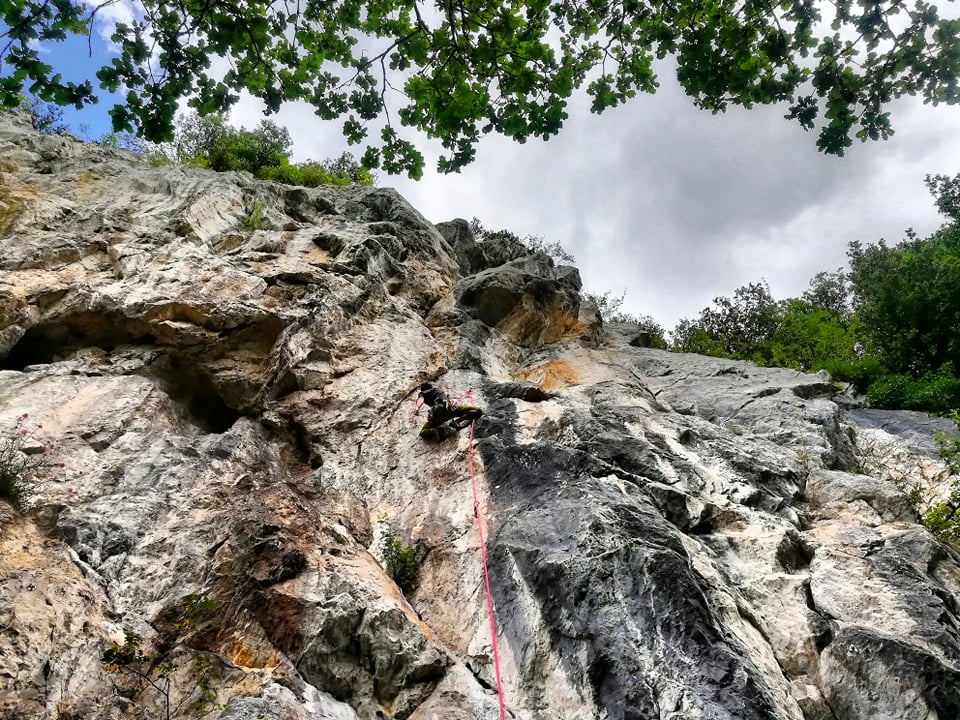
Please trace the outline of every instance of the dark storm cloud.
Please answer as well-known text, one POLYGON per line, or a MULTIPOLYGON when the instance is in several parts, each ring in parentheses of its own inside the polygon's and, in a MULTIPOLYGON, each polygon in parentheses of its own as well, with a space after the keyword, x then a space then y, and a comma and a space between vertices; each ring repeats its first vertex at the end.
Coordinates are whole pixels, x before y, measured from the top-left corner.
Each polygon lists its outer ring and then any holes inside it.
MULTIPOLYGON (((477 161, 457 175, 439 176, 430 169, 431 146, 425 178, 417 183, 401 178, 381 178, 381 184, 394 185, 432 222, 477 216, 490 228, 507 228, 521 235, 541 235, 573 251, 587 286, 595 291, 627 292, 626 310, 652 315, 670 329, 681 316, 694 316, 717 295, 730 295, 737 286, 767 278, 776 297, 799 295, 815 272, 841 266, 849 241, 899 240, 909 225, 928 233, 940 223, 922 181, 925 174, 960 172, 960 109, 928 108, 910 99, 894 108, 895 137, 886 143, 855 144, 844 158, 826 157, 815 151, 816 136, 783 119, 783 108, 736 109, 717 116, 695 109, 679 88, 664 75, 660 91, 598 117, 588 113, 584 102, 574 103, 565 130, 548 142, 533 140, 521 145, 502 138, 487 138, 480 144, 477 161)), ((332 156, 342 152, 337 127, 320 124, 307 109, 296 109, 279 117, 292 131, 298 158, 332 156)), ((259 118, 242 114, 233 121, 253 126, 259 118)))

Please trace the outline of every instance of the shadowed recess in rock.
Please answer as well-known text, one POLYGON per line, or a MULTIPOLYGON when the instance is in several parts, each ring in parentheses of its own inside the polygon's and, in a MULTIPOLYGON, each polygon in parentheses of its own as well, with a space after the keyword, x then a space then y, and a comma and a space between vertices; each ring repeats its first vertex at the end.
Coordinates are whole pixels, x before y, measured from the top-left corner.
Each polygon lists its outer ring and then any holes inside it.
POLYGON ((30 365, 49 364, 83 347, 96 347, 109 351, 121 345, 153 345, 155 341, 146 322, 140 320, 125 318, 116 313, 90 311, 67 315, 29 329, 2 362, 0 369, 21 370, 30 365))
POLYGON ((165 353, 141 370, 140 374, 156 382, 160 387, 181 409, 188 421, 209 433, 221 433, 228 430, 242 415, 224 401, 211 377, 190 358, 174 353, 165 353))

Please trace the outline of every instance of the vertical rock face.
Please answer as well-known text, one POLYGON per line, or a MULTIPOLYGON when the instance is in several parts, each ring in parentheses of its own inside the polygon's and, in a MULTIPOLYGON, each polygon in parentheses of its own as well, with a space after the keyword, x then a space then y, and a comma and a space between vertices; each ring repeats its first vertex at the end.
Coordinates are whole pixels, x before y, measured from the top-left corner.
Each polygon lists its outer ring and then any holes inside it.
POLYGON ((510 718, 532 720, 957 718, 960 714, 960 570, 955 553, 919 526, 901 488, 884 473, 863 474, 857 434, 831 399, 835 387, 823 377, 643 348, 631 326, 601 326, 589 308, 580 309, 578 273, 512 246, 477 244, 462 221, 432 226, 390 189, 289 188, 187 167, 151 167, 140 158, 61 137, 35 136, 16 116, 0 115, 0 428, 11 429, 22 412, 40 424, 26 449, 66 463, 38 485, 34 513, 22 518, 0 502, 0 719, 140 718, 472 720, 499 716, 476 519, 484 525, 505 702, 510 718), (454 397, 469 390, 486 412, 470 432, 436 445, 419 440, 415 390, 426 380, 440 381, 454 397), (103 666, 102 653, 129 631, 166 667, 145 667, 156 686, 103 666), (385 534, 415 548, 418 583, 404 595, 381 568, 385 534), (468 468, 471 457, 476 470, 477 516, 468 468))

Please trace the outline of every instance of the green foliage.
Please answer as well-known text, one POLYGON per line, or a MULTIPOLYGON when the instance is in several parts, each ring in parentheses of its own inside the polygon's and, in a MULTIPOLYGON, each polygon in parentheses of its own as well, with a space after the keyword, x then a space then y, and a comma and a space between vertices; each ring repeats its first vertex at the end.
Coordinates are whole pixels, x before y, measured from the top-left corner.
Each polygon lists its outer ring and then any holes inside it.
MULTIPOLYGON (((948 469, 951 474, 960 476, 960 432, 951 435, 941 432, 937 432, 934 438, 940 457, 947 463, 948 469)), ((954 409, 946 416, 953 421, 959 430, 960 430, 960 411, 954 409)))
MULTIPOLYGON (((907 498, 920 513, 923 524, 941 540, 956 542, 960 542, 960 491, 960 433, 956 432, 949 435, 945 433, 936 433, 935 439, 941 458, 946 462, 951 478, 947 496, 943 500, 931 501, 931 492, 918 485, 912 488, 907 498)), ((949 415, 960 431, 960 412, 954 410, 949 415)))
POLYGON ((917 375, 937 370, 947 363, 960 368, 960 223, 953 223, 922 240, 910 231, 906 240, 892 248, 883 243, 865 247, 857 242, 851 243, 848 253, 851 267, 850 276, 860 328, 866 348, 892 373, 917 375))
POLYGON ((218 116, 201 117, 190 112, 177 123, 175 139, 165 147, 168 154, 179 162, 192 163, 218 171, 247 171, 255 174, 260 168, 277 166, 289 161, 289 152, 292 142, 287 129, 265 119, 253 130, 235 129, 218 116))
POLYGON ((161 152, 154 152, 147 155, 147 163, 149 167, 158 167, 170 164, 170 160, 166 155, 161 152))
POLYGON ((926 176, 925 183, 935 199, 936 205, 939 211, 955 222, 960 222, 960 172, 952 178, 944 175, 926 176))
POLYGON ((800 369, 813 372, 831 365, 836 368, 842 363, 855 363, 857 358, 855 348, 857 341, 855 323, 841 324, 836 313, 822 309, 812 309, 811 305, 801 300, 789 300, 781 304, 783 312, 778 325, 770 336, 768 346, 764 349, 765 365, 800 369))
MULTIPOLYGON (((268 2, 173 3, 145 0, 137 20, 116 25, 111 40, 119 51, 96 74, 103 89, 124 92, 124 102, 110 110, 115 131, 137 129, 156 143, 173 137, 174 115, 182 99, 204 115, 226 112, 245 90, 275 112, 285 103, 307 101, 322 120, 338 120, 351 144, 367 142, 363 165, 420 177, 425 159, 401 129, 439 139, 445 149, 437 164, 442 172, 456 171, 473 160, 479 139, 493 132, 521 141, 557 135, 567 117, 567 104, 577 89, 585 90, 597 114, 658 88, 653 61, 672 55, 679 82, 697 106, 717 113, 732 105, 790 102, 786 117, 819 131, 818 148, 840 155, 853 139, 883 139, 893 133, 887 106, 901 95, 918 95, 935 104, 958 102, 960 21, 940 18, 936 7, 924 1, 861 3, 844 0, 826 6, 804 0, 749 5, 716 2, 620 3, 521 0, 511 3, 439 2, 435 8, 392 0, 306 0, 297 6, 268 2), (379 127, 379 138, 369 138, 369 127, 379 127)), ((90 26, 99 7, 76 0, 8 0, 0 10, 0 102, 7 105, 26 87, 44 101, 79 107, 97 101, 91 82, 65 82, 42 57, 69 35, 88 36, 91 43, 102 42, 90 26)))
POLYGON ((834 380, 851 383, 859 393, 865 393, 869 387, 886 373, 879 360, 871 355, 862 357, 846 358, 845 357, 823 358, 817 361, 818 368, 828 371, 834 380))
POLYGON ((309 187, 323 185, 349 185, 372 186, 376 181, 376 175, 356 160, 353 155, 348 152, 343 152, 338 158, 325 160, 318 163, 313 161, 302 163, 298 166, 304 171, 304 185, 309 187))
MULTIPOLYGON (((124 674, 136 679, 139 684, 138 692, 148 687, 158 694, 163 705, 162 720, 170 720, 178 715, 181 708, 187 701, 193 699, 191 707, 201 715, 215 708, 216 693, 213 689, 213 682, 219 679, 208 656, 201 654, 195 654, 190 666, 190 675, 193 685, 191 691, 185 694, 174 707, 171 703, 172 677, 179 667, 168 659, 174 647, 173 643, 163 643, 164 650, 155 652, 145 652, 142 646, 142 637, 136 632, 126 631, 123 644, 114 643, 106 649, 101 657, 101 664, 107 672, 124 674)), ((205 595, 191 594, 183 598, 180 615, 172 626, 177 634, 185 634, 195 630, 197 621, 215 610, 214 602, 205 595)))
POLYGON ((877 407, 943 412, 960 405, 960 380, 955 373, 960 359, 960 223, 947 226, 925 240, 910 233, 906 242, 890 249, 882 242, 865 248, 857 242, 850 245, 851 272, 847 275, 839 271, 818 273, 801 297, 775 302, 764 283, 746 285, 736 290, 733 298, 715 298, 713 307, 704 309, 697 320, 682 320, 673 333, 673 350, 749 360, 761 365, 789 367, 807 371, 827 370, 835 380, 850 382, 877 407))
POLYGON ((672 333, 672 341, 671 348, 672 352, 693 353, 716 357, 726 357, 726 338, 714 338, 702 327, 694 321, 682 318, 672 333))
MULTIPOLYGON (((673 350, 752 360, 758 364, 790 367, 810 371, 826 368, 834 379, 850 382, 877 407, 943 412, 960 405, 960 379, 956 371, 960 364, 960 222, 954 221, 923 240, 910 230, 905 241, 891 248, 882 241, 866 247, 856 241, 849 246, 850 272, 819 272, 801 297, 775 303, 764 283, 740 287, 731 298, 719 298, 694 321, 683 319, 673 333, 673 350)), ((949 214, 958 206, 960 175, 952 179, 942 176, 926 179, 943 211, 949 214)))
POLYGON ((266 205, 264 201, 260 200, 255 200, 248 215, 244 218, 243 223, 245 229, 252 231, 263 229, 264 225, 264 210, 266 205))
POLYGON ((146 153, 150 145, 142 139, 131 133, 125 132, 113 132, 102 135, 98 142, 102 146, 125 150, 141 154, 146 153))
POLYGON ((867 397, 871 405, 875 407, 895 409, 918 410, 930 412, 947 412, 956 407, 960 407, 960 381, 951 364, 947 363, 937 370, 925 372, 917 376, 906 374, 884 374, 874 381, 867 390, 867 397))
POLYGON ((325 185, 346 186, 351 185, 372 186, 377 179, 374 173, 362 167, 349 153, 345 153, 335 160, 329 159, 321 162, 311 161, 293 165, 286 161, 276 166, 263 167, 257 170, 256 174, 259 178, 285 184, 312 187, 325 185))
POLYGON ((416 556, 416 551, 415 547, 405 544, 389 527, 385 527, 382 537, 382 553, 384 560, 384 568, 388 576, 395 582, 402 592, 406 594, 415 589, 417 583, 419 571, 419 562, 416 556))
POLYGON ((207 617, 216 607, 214 601, 205 595, 193 593, 188 595, 182 599, 181 603, 182 607, 180 616, 173 625, 173 629, 177 632, 182 633, 186 633, 195 629, 198 622, 207 617))
POLYGON ((30 115, 33 129, 42 134, 64 134, 70 131, 69 125, 63 121, 64 113, 60 106, 35 99, 27 105, 30 115))
POLYGON ((0 498, 9 502, 17 512, 23 514, 28 511, 39 480, 49 469, 65 467, 63 463, 51 460, 49 451, 39 449, 39 452, 27 453, 28 442, 42 425, 30 425, 28 414, 24 413, 15 420, 10 436, 0 439, 0 498))
POLYGON ((781 305, 773 300, 766 282, 748 284, 736 289, 732 298, 724 297, 713 298, 713 307, 704 308, 696 321, 682 319, 673 334, 673 349, 678 352, 698 352, 711 355, 744 359, 753 359, 765 362, 769 360, 770 350, 769 345, 771 337, 780 325, 783 313, 781 305))
POLYGON ((292 143, 287 129, 269 121, 263 121, 253 130, 235 129, 218 116, 201 117, 195 113, 187 113, 178 120, 174 140, 162 146, 167 156, 179 162, 194 164, 218 171, 247 171, 259 178, 284 184, 314 187, 325 185, 373 185, 377 178, 372 172, 360 165, 350 153, 344 153, 338 158, 294 164, 290 162, 289 153, 292 143))
POLYGON ((833 272, 823 271, 817 273, 809 282, 809 287, 801 296, 800 300, 806 310, 826 312, 834 321, 845 324, 851 317, 851 301, 849 279, 841 268, 833 272))

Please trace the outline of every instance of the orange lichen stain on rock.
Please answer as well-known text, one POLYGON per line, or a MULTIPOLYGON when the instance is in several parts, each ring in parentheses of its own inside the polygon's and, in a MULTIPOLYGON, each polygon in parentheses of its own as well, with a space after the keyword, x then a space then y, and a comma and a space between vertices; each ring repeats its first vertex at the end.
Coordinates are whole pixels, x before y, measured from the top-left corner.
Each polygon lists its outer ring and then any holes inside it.
POLYGON ((11 225, 19 210, 22 204, 22 200, 11 195, 4 198, 0 198, 0 233, 3 233, 11 225))
POLYGON ((594 332, 594 326, 587 322, 578 320, 567 325, 562 335, 562 340, 571 340, 579 338, 590 338, 594 332))
POLYGON ((556 389, 571 386, 579 383, 579 376, 572 363, 562 360, 553 360, 529 369, 519 371, 515 376, 516 380, 536 382, 544 389, 556 389))
POLYGON ((307 264, 324 267, 328 266, 333 259, 329 252, 312 244, 301 255, 300 259, 307 264))
POLYGON ((265 652, 239 640, 229 646, 223 648, 223 653, 233 664, 243 668, 270 668, 278 666, 281 662, 279 654, 274 651, 265 652))
POLYGON ((74 181, 77 188, 82 192, 87 192, 92 191, 95 179, 94 175, 88 172, 78 174, 74 177, 74 181))
POLYGON ((13 173, 17 170, 18 166, 15 160, 3 156, 14 148, 10 145, 0 148, 0 183, 3 183, 3 173, 13 173))

